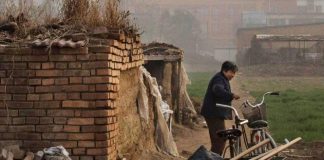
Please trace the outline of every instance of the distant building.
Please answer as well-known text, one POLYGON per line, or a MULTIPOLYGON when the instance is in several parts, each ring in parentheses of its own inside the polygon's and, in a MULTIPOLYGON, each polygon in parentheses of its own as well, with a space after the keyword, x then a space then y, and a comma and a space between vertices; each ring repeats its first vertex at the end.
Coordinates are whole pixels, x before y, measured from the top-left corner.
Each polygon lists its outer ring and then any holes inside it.
MULTIPOLYGON (((222 55, 230 53, 236 48, 237 44, 236 36, 238 28, 243 28, 290 25, 315 23, 324 22, 324 0, 180 0, 176 1, 172 0, 125 0, 124 7, 127 8, 138 17, 143 16, 151 17, 153 19, 158 19, 164 11, 174 12, 175 10, 182 9, 190 12, 199 20, 203 38, 208 39, 209 44, 205 45, 215 47, 215 53, 209 53, 217 55, 214 57, 222 57, 222 55), (154 8, 153 12, 148 10, 153 6, 154 8)), ((154 32, 158 33, 162 25, 156 24, 151 32, 154 32)))

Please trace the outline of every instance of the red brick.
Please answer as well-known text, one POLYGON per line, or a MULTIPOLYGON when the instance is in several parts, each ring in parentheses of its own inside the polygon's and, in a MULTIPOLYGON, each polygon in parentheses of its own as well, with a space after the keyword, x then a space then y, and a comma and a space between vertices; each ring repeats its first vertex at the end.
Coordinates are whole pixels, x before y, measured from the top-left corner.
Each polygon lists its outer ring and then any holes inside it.
POLYGON ((73 155, 85 155, 86 151, 86 149, 84 148, 73 148, 73 155))
POLYGON ((40 96, 36 94, 27 94, 27 100, 30 101, 36 101, 40 100, 40 96))
POLYGON ((109 84, 97 84, 96 87, 96 91, 112 91, 117 92, 118 91, 118 87, 117 86, 119 85, 109 84))
POLYGON ((64 132, 77 132, 75 133, 80 132, 80 126, 79 126, 65 125, 64 128, 64 132))
POLYGON ((115 106, 115 102, 112 100, 100 100, 102 101, 99 100, 97 101, 96 101, 95 105, 96 107, 105 108, 114 108, 115 106))
POLYGON ((17 85, 28 85, 28 79, 26 78, 15 78, 14 80, 14 84, 17 85))
POLYGON ((53 124, 53 118, 51 117, 40 117, 40 124, 53 124))
POLYGON ((12 96, 9 94, 0 94, 0 99, 1 101, 6 100, 7 100, 7 101, 12 99, 12 96))
MULTIPOLYGON (((79 157, 81 156, 70 156, 71 160, 80 160, 81 157, 85 157, 83 156, 79 157)), ((72 151, 68 151, 68 153, 72 153, 72 151)))
POLYGON ((26 100, 27 99, 25 94, 13 94, 12 98, 13 96, 13 100, 20 101, 26 100))
POLYGON ((40 96, 40 100, 46 100, 44 101, 53 100, 53 94, 47 93, 49 94, 41 94, 40 96))
POLYGON ((81 97, 80 93, 68 93, 67 95, 67 99, 72 100, 77 100, 81 99, 81 97))
MULTIPOLYGON (((12 118, 12 124, 21 125, 21 124, 25 124, 26 122, 25 117, 19 117, 15 118, 12 118)), ((7 122, 5 121, 3 119, 3 122, 7 122)), ((2 121, 1 119, 0 117, 0 121, 2 121)), ((1 122, 0 123, 1 125, 1 122)))
POLYGON ((39 124, 40 122, 39 117, 26 117, 26 124, 39 124))
POLYGON ((95 135, 95 140, 99 141, 104 140, 108 140, 110 136, 110 134, 108 133, 98 133, 96 134, 95 135))
POLYGON ((95 92, 96 90, 96 86, 94 85, 89 85, 89 92, 95 92))
POLYGON ((58 78, 60 79, 55 79, 55 84, 58 85, 64 85, 68 84, 68 78, 58 78))
POLYGON ((66 100, 67 98, 67 94, 65 93, 55 93, 54 95, 54 99, 57 100, 66 100))
POLYGON ((108 117, 106 118, 95 118, 95 124, 110 124, 115 123, 114 118, 112 117, 108 117))
POLYGON ((42 85, 46 86, 49 85, 54 85, 54 79, 43 79, 42 81, 42 85))
POLYGON ((7 101, 6 103, 8 108, 12 108, 10 109, 17 108, 21 109, 24 108, 31 108, 33 107, 33 103, 31 102, 17 101, 7 101))
POLYGON ((82 64, 79 62, 72 62, 70 63, 69 64, 69 68, 76 69, 82 68, 82 64))
POLYGON ((22 147, 27 148, 37 148, 35 147, 40 148, 47 148, 51 146, 51 145, 50 141, 33 141, 27 140, 23 143, 22 147))
POLYGON ((110 146, 108 143, 107 139, 106 141, 96 141, 96 148, 106 147, 110 146))
POLYGON ((112 110, 82 110, 81 113, 81 117, 104 117, 113 116, 111 115, 115 112, 112 110))
MULTIPOLYGON (((88 48, 86 47, 82 47, 80 48, 59 48, 56 52, 61 55, 69 54, 76 55, 88 54, 88 48)), ((78 38, 77 38, 72 41, 78 41, 78 38)), ((79 38, 79 40, 81 39, 83 38, 79 38)))
POLYGON ((57 124, 66 124, 67 122, 67 118, 63 117, 55 117, 54 119, 54 123, 57 124))
POLYGON ((71 125, 93 125, 94 123, 94 118, 71 118, 69 119, 68 120, 68 124, 71 125))
POLYGON ((36 128, 36 132, 62 132, 63 130, 63 126, 61 125, 37 125, 36 128))
POLYGON ((108 130, 108 129, 107 125, 94 125, 92 126, 81 126, 81 132, 86 132, 84 133, 91 132, 98 132, 96 133, 101 132, 107 132, 108 130))
POLYGON ((92 133, 70 133, 68 137, 69 140, 94 140, 94 134, 92 133))
MULTIPOLYGON (((9 112, 9 116, 12 117, 17 117, 18 115, 18 110, 10 109, 9 112)), ((0 109, 0 115, 1 117, 5 117, 8 116, 8 110, 6 109, 0 109)))
POLYGON ((42 135, 42 139, 49 140, 49 139, 56 140, 67 140, 68 136, 66 133, 43 133, 42 135))
POLYGON ((81 84, 82 82, 82 77, 70 77, 69 80, 70 82, 68 83, 73 84, 81 84))
MULTIPOLYGON (((17 139, 16 136, 16 134, 12 133, 1 133, 2 137, 0 136, 1 139, 4 140, 13 140, 17 139)), ((1 142, 0 140, 0 144, 1 146, 1 142)))
POLYGON ((89 102, 87 101, 78 101, 66 100, 68 101, 63 101, 63 103, 62 107, 69 108, 88 108, 89 106, 89 102))
POLYGON ((41 63, 29 63, 28 66, 29 69, 41 69, 41 63))
POLYGON ((60 141, 56 142, 52 142, 52 145, 55 146, 60 146, 60 145, 65 147, 66 148, 73 148, 77 147, 77 142, 75 141, 60 141))
POLYGON ((81 93, 81 96, 83 100, 108 100, 113 98, 110 98, 110 94, 112 93, 102 93, 98 92, 96 93, 81 93))
POLYGON ((67 67, 67 63, 59 62, 61 63, 56 63, 56 66, 54 66, 58 69, 66 69, 67 67))
POLYGON ((48 61, 48 56, 46 55, 39 55, 35 56, 22 56, 22 61, 35 62, 43 62, 48 61))
POLYGON ((90 57, 90 55, 77 55, 77 60, 80 61, 88 61, 90 57))
POLYGON ((61 110, 48 110, 47 112, 47 116, 54 117, 74 117, 74 111, 72 110, 65 110, 59 109, 61 110))
POLYGON ((95 76, 96 74, 96 70, 95 69, 91 69, 91 76, 95 76))
POLYGON ((45 110, 29 109, 23 109, 19 110, 19 116, 24 116, 28 117, 32 116, 37 117, 41 116, 45 116, 46 114, 45 110))
POLYGON ((38 93, 48 93, 61 92, 61 88, 56 86, 36 86, 35 92, 38 93))
POLYGON ((45 62, 47 63, 42 63, 42 69, 51 69, 55 68, 55 63, 53 62, 45 62))
POLYGON ((34 89, 32 87, 22 86, 7 86, 7 93, 19 94, 20 93, 25 94, 23 93, 27 94, 25 93, 30 93, 34 92, 34 89))
POLYGON ((38 102, 34 102, 34 108, 59 108, 61 104, 60 101, 42 101, 38 102))
POLYGON ((40 79, 29 79, 29 85, 33 85, 31 86, 37 85, 41 85, 42 84, 42 80, 40 79))
POLYGON ((84 92, 89 91, 89 89, 88 85, 65 85, 67 86, 63 86, 61 87, 62 91, 69 92, 84 92))
POLYGON ((90 156, 83 156, 79 158, 81 159, 79 160, 94 160, 94 157, 90 156))
POLYGON ((113 53, 113 52, 115 48, 110 46, 90 46, 92 47, 88 47, 89 52, 96 53, 113 53))
MULTIPOLYGON (((8 125, 0 125, 0 132, 8 132, 8 125)), ((0 142, 1 142, 1 141, 0 140, 0 142)))
POLYGON ((90 72, 91 71, 87 70, 82 69, 84 70, 79 69, 81 70, 65 70, 63 74, 65 76, 71 77, 71 76, 75 77, 84 76, 90 76, 90 72))
POLYGON ((78 147, 87 147, 85 148, 95 147, 95 142, 93 141, 78 141, 78 147))
POLYGON ((97 148, 93 149, 87 149, 87 155, 108 155, 108 149, 106 148, 97 148))
POLYGON ((110 64, 108 61, 94 61, 92 62, 83 63, 82 66, 83 69, 99 69, 99 68, 103 69, 107 69, 112 66, 110 64))
POLYGON ((21 126, 9 126, 9 132, 34 132, 35 130, 35 126, 31 125, 23 125, 21 126))
POLYGON ((109 83, 109 79, 113 78, 108 76, 103 76, 101 77, 84 77, 83 79, 83 83, 88 84, 98 84, 102 83, 105 84, 109 83))
POLYGON ((50 55, 50 61, 59 62, 65 62, 72 61, 76 61, 76 56, 74 55, 50 55))
POLYGON ((0 125, 5 124, 3 125, 10 124, 11 124, 11 118, 9 117, 0 117, 0 125))
POLYGON ((62 71, 60 70, 37 70, 36 73, 36 77, 55 77, 62 76, 64 75, 62 71))
POLYGON ((16 133, 16 135, 17 139, 26 140, 41 140, 41 134, 39 133, 16 133))

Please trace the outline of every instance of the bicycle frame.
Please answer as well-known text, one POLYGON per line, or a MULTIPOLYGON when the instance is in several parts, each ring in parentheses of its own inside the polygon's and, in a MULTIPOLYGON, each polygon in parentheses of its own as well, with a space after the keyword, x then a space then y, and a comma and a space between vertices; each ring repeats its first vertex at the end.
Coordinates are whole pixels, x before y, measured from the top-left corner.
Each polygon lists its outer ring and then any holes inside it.
MULTIPOLYGON (((218 107, 230 109, 234 112, 235 116, 235 126, 237 129, 241 128, 243 138, 245 147, 247 148, 249 147, 248 145, 248 141, 246 131, 244 125, 248 123, 248 120, 244 119, 241 119, 236 109, 232 106, 220 104, 216 104, 216 107, 218 107)), ((238 145, 240 145, 235 147, 243 148, 242 147, 241 140, 239 137, 238 141, 238 145)), ((231 151, 233 149, 232 147, 234 146, 228 146, 231 147, 231 151)), ((233 156, 232 154, 231 152, 231 156, 233 156)), ((243 151, 238 151, 241 152, 243 151)))

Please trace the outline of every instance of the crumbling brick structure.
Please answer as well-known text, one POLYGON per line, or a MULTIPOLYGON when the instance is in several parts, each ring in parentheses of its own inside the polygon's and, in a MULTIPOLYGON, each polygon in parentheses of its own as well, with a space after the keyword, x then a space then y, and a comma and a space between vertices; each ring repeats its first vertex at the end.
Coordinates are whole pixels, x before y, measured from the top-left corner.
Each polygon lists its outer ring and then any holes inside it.
POLYGON ((24 149, 34 151, 41 150, 46 147, 61 145, 67 149, 74 159, 97 159, 116 159, 117 154, 116 147, 116 143, 118 132, 118 124, 117 111, 118 107, 115 102, 119 96, 120 73, 129 70, 133 68, 137 68, 143 64, 143 52, 141 48, 138 36, 128 37, 123 34, 114 35, 108 34, 101 34, 98 39, 90 38, 89 44, 84 47, 75 49, 67 48, 44 48, 25 46, 1 46, 0 51, 0 76, 1 80, 0 89, 0 147, 5 145, 18 144, 24 149))

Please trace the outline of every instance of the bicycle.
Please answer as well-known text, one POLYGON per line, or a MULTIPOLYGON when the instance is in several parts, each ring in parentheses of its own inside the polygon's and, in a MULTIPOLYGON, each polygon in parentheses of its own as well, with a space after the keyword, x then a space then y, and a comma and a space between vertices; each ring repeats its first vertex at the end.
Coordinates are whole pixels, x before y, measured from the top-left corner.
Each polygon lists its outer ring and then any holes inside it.
POLYGON ((235 117, 234 118, 235 125, 232 126, 232 129, 228 129, 217 132, 218 136, 224 138, 229 141, 229 146, 227 146, 224 150, 223 154, 221 156, 225 158, 225 153, 226 153, 229 148, 230 150, 230 158, 232 158, 234 157, 243 151, 242 145, 241 142, 241 136, 243 136, 243 139, 246 145, 247 145, 247 137, 244 125, 248 123, 248 121, 249 120, 240 118, 240 117, 237 111, 234 107, 226 105, 220 104, 216 104, 216 107, 220 107, 230 109, 234 112, 235 117))
POLYGON ((268 130, 268 123, 266 120, 266 112, 265 97, 268 95, 276 95, 276 96, 280 95, 279 92, 267 92, 263 94, 261 102, 254 105, 253 105, 247 100, 242 104, 241 109, 244 118, 245 118, 250 121, 247 124, 249 128, 250 128, 252 132, 250 136, 250 141, 247 146, 250 147, 259 143, 265 140, 265 139, 269 139, 270 143, 252 153, 255 155, 258 155, 266 152, 272 149, 277 147, 277 145, 275 141, 267 130, 268 130))

